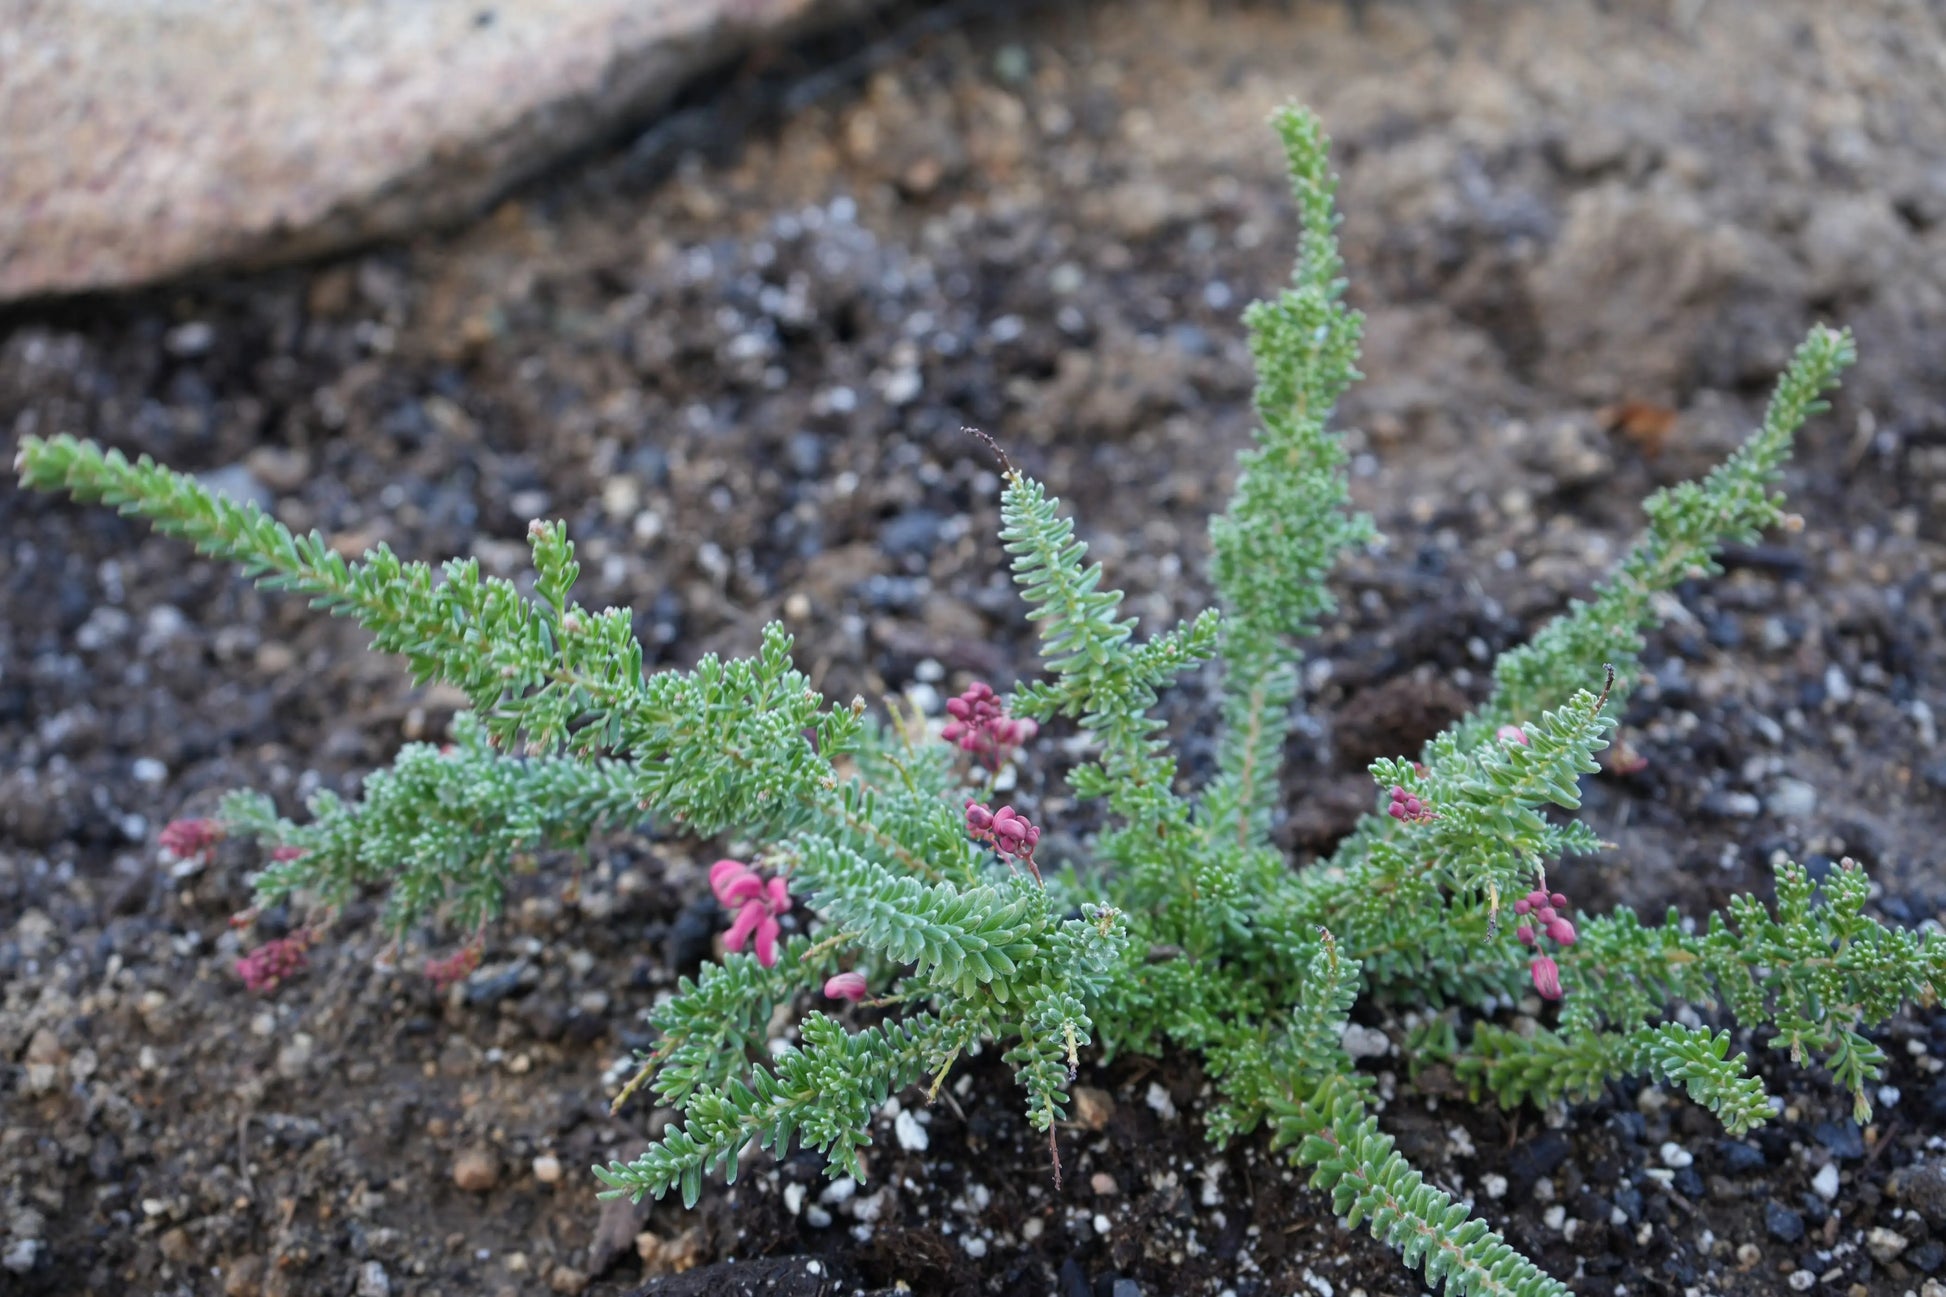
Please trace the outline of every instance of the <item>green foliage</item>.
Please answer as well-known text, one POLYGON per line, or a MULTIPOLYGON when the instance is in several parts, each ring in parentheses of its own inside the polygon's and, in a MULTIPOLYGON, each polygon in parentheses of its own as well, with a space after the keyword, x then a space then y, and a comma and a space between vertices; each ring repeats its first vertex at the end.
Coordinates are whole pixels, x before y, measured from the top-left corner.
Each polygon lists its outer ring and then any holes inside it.
POLYGON ((893 1091, 925 1079, 936 1088, 962 1053, 991 1044, 1018 1076, 1028 1121, 1054 1139, 1081 1051, 1196 1051, 1217 1088, 1205 1125, 1218 1143, 1266 1125, 1344 1219, 1368 1228, 1450 1293, 1535 1295, 1567 1292, 1408 1164, 1376 1124, 1370 1090, 1341 1043, 1360 996, 1420 1013, 1411 1052, 1503 1104, 1587 1099, 1628 1074, 1678 1084, 1737 1133, 1768 1119, 1772 1104, 1734 1046, 1738 1029, 1831 1072, 1864 1117, 1884 1059, 1866 1032, 1946 982, 1946 944, 1872 919, 1865 875, 1847 862, 1816 887, 1798 865, 1780 866, 1774 903, 1741 896, 1701 926, 1646 926, 1628 911, 1578 923, 1578 936, 1510 932, 1509 900, 1545 888, 1551 863, 1603 845, 1573 819, 1661 594, 1784 516, 1774 488, 1793 436, 1853 358, 1849 335, 1818 328, 1799 349, 1754 437, 1707 478, 1653 496, 1644 535, 1600 589, 1498 662, 1491 700, 1408 759, 1376 761, 1374 809, 1328 860, 1293 873, 1271 845, 1302 640, 1333 607, 1327 581, 1342 552, 1371 539, 1370 521, 1349 512, 1344 447, 1327 422, 1356 369, 1361 319, 1346 307, 1326 143, 1315 118, 1293 109, 1276 115, 1305 229, 1291 286, 1248 312, 1260 428, 1227 511, 1210 524, 1217 609, 1145 640, 1043 486, 1008 468, 1002 534, 1047 670, 1011 698, 1013 716, 1075 725, 1090 747, 1067 787, 1106 806, 1092 861, 1047 861, 1046 887, 969 836, 964 806, 981 795, 949 746, 823 700, 791 663, 789 636, 769 627, 755 656, 646 677, 626 610, 592 613, 571 602, 575 554, 560 523, 532 524, 533 594, 457 560, 436 571, 378 548, 356 563, 169 470, 68 438, 24 439, 17 468, 25 484, 104 501, 370 629, 376 646, 471 699, 449 750, 411 744, 351 802, 320 794, 298 824, 256 794, 234 794, 220 812, 228 827, 281 849, 255 881, 259 898, 337 909, 364 887, 387 888, 386 925, 402 934, 432 920, 472 933, 501 910, 508 873, 537 851, 584 848, 595 833, 647 819, 706 838, 731 831, 764 844, 761 862, 795 893, 800 932, 708 968, 653 1013, 656 1040, 617 1105, 646 1083, 682 1120, 641 1156, 596 1170, 613 1194, 698 1197, 706 1174, 733 1176, 749 1145, 822 1151, 831 1174, 859 1176, 873 1112, 893 1091), (1187 788, 1154 708, 1161 688, 1211 658, 1223 672, 1217 769, 1203 788, 1187 788), (862 973, 874 996, 853 1025, 818 1011, 799 1015, 796 1044, 771 1039, 779 1018, 841 969, 862 973), (1541 975, 1540 940, 1567 994, 1551 1026, 1493 1016, 1541 975))

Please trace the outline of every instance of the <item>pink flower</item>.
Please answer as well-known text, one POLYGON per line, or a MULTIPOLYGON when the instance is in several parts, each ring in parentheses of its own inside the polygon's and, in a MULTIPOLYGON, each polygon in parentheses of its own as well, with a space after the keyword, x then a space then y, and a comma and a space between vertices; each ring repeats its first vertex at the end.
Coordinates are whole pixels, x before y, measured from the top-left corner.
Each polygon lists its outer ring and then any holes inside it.
POLYGON ((482 955, 482 945, 475 940, 444 959, 428 959, 425 968, 426 974, 438 990, 442 991, 464 980, 479 966, 482 955))
POLYGON ((1522 746, 1530 746, 1530 741, 1520 726, 1508 724, 1498 728, 1496 732, 1496 738, 1503 742, 1516 744, 1522 746))
POLYGON ((763 881, 744 863, 731 859, 720 859, 712 866, 709 875, 711 888, 718 900, 727 907, 736 907, 762 894, 763 881))
POLYGON ((1538 956, 1530 961, 1530 972, 1534 987, 1545 1000, 1560 1000, 1563 994, 1558 966, 1552 958, 1545 956, 1538 956))
POLYGON ((946 703, 946 709, 953 718, 942 728, 942 738, 979 757, 986 764, 996 767, 1004 761, 1011 749, 1031 741, 1038 734, 1038 724, 1030 719, 1006 717, 1001 701, 989 685, 976 681, 965 692, 946 703))
POLYGON ((1575 944, 1577 936, 1574 926, 1560 911, 1569 905, 1568 898, 1560 892, 1549 893, 1537 888, 1516 901, 1513 906, 1515 914, 1531 919, 1516 929, 1517 940, 1537 953, 1529 966, 1536 988, 1545 999, 1560 999, 1562 994, 1558 967, 1553 959, 1539 953, 1543 937, 1565 948, 1575 944))
POLYGON ((163 828, 159 836, 160 845, 179 859, 189 859, 205 852, 223 837, 223 826, 215 820, 208 818, 187 818, 172 821, 163 828))
POLYGON ((995 811, 969 798, 965 810, 965 820, 969 836, 991 845, 1012 866, 1016 860, 1026 864, 1037 880, 1041 877, 1033 852, 1041 836, 1041 830, 1007 804, 995 811))
POLYGON ((848 1000, 854 1003, 860 1002, 868 995, 868 986, 863 974, 854 971, 841 973, 828 978, 823 987, 823 993, 828 998, 848 1000))
POLYGON ((314 938, 308 929, 299 929, 288 937, 268 942, 236 961, 235 969, 251 992, 274 991, 282 980, 306 967, 306 951, 314 938))
POLYGON ((774 967, 777 960, 776 946, 782 930, 777 917, 793 907, 786 880, 781 877, 773 877, 766 882, 742 862, 724 858, 713 865, 710 872, 711 889, 723 906, 736 912, 724 939, 726 950, 740 952, 754 941, 754 954, 764 968, 774 967))

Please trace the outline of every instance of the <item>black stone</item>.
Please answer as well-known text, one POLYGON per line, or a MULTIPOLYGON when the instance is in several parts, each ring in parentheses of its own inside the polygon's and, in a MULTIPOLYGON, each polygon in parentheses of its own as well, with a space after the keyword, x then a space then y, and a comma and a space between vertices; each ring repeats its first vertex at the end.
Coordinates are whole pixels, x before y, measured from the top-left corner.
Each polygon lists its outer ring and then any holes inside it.
POLYGON ((1772 1237, 1786 1243, 1798 1242, 1804 1236, 1805 1226, 1802 1216, 1773 1200, 1765 1204, 1764 1212, 1766 1229, 1772 1237))
POLYGON ((1860 1127, 1854 1122, 1846 1118, 1842 1121, 1828 1121, 1819 1123, 1812 1129, 1814 1138, 1837 1157, 1856 1160, 1864 1156, 1865 1148, 1860 1127))
POLYGON ((1717 1151, 1721 1164, 1725 1172, 1732 1175, 1746 1175, 1762 1170, 1768 1163, 1762 1150, 1752 1145, 1739 1140, 1725 1139, 1718 1142, 1717 1151))

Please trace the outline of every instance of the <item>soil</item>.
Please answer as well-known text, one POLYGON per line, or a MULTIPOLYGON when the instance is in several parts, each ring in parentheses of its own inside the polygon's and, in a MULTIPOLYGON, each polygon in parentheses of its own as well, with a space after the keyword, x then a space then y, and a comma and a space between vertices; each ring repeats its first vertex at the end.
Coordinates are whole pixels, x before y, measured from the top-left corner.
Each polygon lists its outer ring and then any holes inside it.
MULTIPOLYGON (((1346 403, 1358 497, 1391 540, 1341 573, 1341 613, 1314 645, 1282 832, 1298 862, 1327 849, 1372 796, 1362 762, 1415 745, 1483 689, 1489 660, 1587 589, 1634 531, 1648 490, 1706 469, 1750 428, 1771 378, 1814 318, 1851 324, 1863 357, 1832 412, 1808 427, 1787 484, 1804 527, 1734 551, 1728 573, 1669 599, 1623 733, 1634 758, 1586 781, 1587 815, 1615 848, 1557 874, 1581 906, 1704 909, 1766 883, 1773 854, 1870 865, 1888 921, 1934 922, 1946 906, 1946 670, 1946 281, 1946 36, 1937 7, 1899 3, 1130 4, 903 12, 863 50, 772 51, 645 136, 537 184, 471 228, 291 271, 13 311, 0 326, 0 428, 86 434, 199 473, 354 554, 371 544, 518 573, 530 516, 565 516, 581 546, 584 602, 629 605, 657 665, 752 649, 767 619, 792 627, 801 664, 834 696, 941 698, 977 675, 1004 684, 1033 668, 1032 639, 1003 569, 991 460, 960 426, 983 426, 1066 501, 1149 630, 1204 606, 1205 523, 1251 430, 1239 306, 1283 279, 1294 226, 1265 114, 1286 97, 1312 103, 1337 137, 1352 297, 1368 313, 1367 380, 1346 403)), ((0 632, 0 1288, 9 1293, 767 1292, 1392 1294, 1421 1291, 1383 1247, 1345 1231, 1258 1137, 1214 1151, 1196 1121, 1202 1077, 1180 1057, 1091 1065, 1058 1191, 999 1063, 985 1058, 871 1150, 871 1181, 843 1199, 804 1158, 758 1159, 695 1211, 599 1204, 584 1166, 632 1152, 669 1114, 607 1108, 652 1002, 709 953, 700 873, 716 847, 649 832, 608 841, 585 862, 542 861, 469 981, 441 995, 416 970, 383 967, 368 901, 341 915, 306 972, 257 997, 232 972, 254 851, 231 841, 200 871, 161 860, 158 827, 246 784, 295 805, 443 732, 455 700, 362 653, 363 637, 109 513, 0 486, 6 620, 0 632)), ((1582 1293, 1929 1293, 1946 1263, 1946 1015, 1926 1010, 1886 1027, 1887 1081, 1862 1131, 1827 1078, 1747 1043, 1786 1106, 1776 1124, 1736 1142, 1675 1093, 1624 1084, 1591 1106, 1504 1113, 1443 1089, 1408 1090, 1398 1049, 1365 1062, 1396 1095, 1383 1119, 1411 1158, 1582 1293)), ((1172 702, 1193 761, 1208 745, 1195 683, 1172 702)))

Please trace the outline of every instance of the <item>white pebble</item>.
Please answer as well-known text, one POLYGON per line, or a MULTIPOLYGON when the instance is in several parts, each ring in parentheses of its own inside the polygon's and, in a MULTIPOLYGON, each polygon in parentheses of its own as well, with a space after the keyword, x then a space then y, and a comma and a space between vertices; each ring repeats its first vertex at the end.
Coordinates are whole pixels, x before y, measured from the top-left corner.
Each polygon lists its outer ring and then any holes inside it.
POLYGON ((166 765, 161 761, 151 757, 137 758, 132 764, 131 772, 134 779, 142 784, 153 785, 160 784, 166 780, 168 773, 166 765))
POLYGON ((1788 1285, 1793 1292, 1805 1292, 1810 1290, 1816 1282, 1816 1276, 1808 1270, 1800 1269, 1791 1273, 1787 1281, 1788 1285))
POLYGON ((924 1152, 929 1146, 929 1135, 910 1112, 901 1110, 894 1121, 894 1133, 900 1147, 909 1152, 924 1152))
POLYGON ((807 1186, 800 1183, 786 1184, 782 1192, 782 1199, 787 1210, 795 1217, 801 1214, 808 1191, 807 1186))
POLYGON ((1836 1163, 1827 1163, 1815 1175, 1812 1181, 1812 1188, 1820 1197, 1827 1201, 1835 1199, 1839 1190, 1840 1176, 1836 1163))
POLYGON ((1694 1162, 1694 1156, 1679 1144, 1673 1141, 1662 1143, 1659 1152, 1660 1157, 1665 1166, 1675 1169, 1689 1168, 1694 1162))
POLYGON ((1345 1051, 1354 1061, 1367 1058, 1385 1057, 1392 1049, 1391 1040, 1381 1031, 1353 1023, 1345 1027, 1341 1040, 1345 1051))
POLYGON ((1556 1232, 1560 1232, 1566 1224, 1566 1210, 1564 1206, 1557 1203, 1547 1208, 1543 1214, 1543 1223, 1547 1228, 1556 1232))
POLYGON ((1152 1081, 1148 1087, 1145 1098, 1146 1105, 1165 1120, 1172 1120, 1178 1115, 1176 1107, 1167 1089, 1158 1082, 1152 1081))
POLYGON ((1108 1217, 1104 1214, 1094 1214, 1092 1221, 1093 1227, 1097 1234, 1105 1236, 1111 1232, 1112 1226, 1108 1217))
POLYGON ((986 1256, 988 1249, 988 1245, 985 1239, 976 1235, 969 1234, 962 1236, 961 1245, 969 1257, 977 1259, 986 1256))
POLYGON ((1481 1186, 1486 1197, 1491 1200, 1498 1200, 1504 1197, 1508 1190, 1509 1184, 1507 1178, 1496 1173, 1487 1173, 1481 1177, 1481 1186))
POLYGON ((544 1154, 533 1158, 532 1169, 536 1179, 545 1184, 554 1184, 561 1180, 563 1173, 562 1162, 553 1154, 544 1154))

